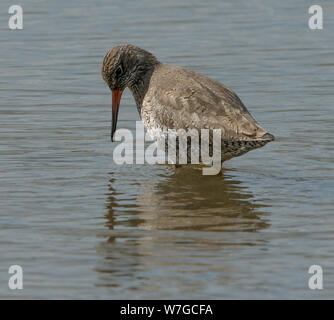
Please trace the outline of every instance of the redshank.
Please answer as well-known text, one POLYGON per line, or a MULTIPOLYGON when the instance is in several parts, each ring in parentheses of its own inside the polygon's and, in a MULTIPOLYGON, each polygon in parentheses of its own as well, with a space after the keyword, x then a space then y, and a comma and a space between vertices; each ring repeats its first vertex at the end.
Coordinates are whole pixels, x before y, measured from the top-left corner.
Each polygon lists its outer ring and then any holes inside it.
POLYGON ((159 140, 159 133, 166 130, 193 129, 197 130, 206 129, 221 129, 221 162, 243 154, 249 151, 263 146, 269 142, 274 140, 274 136, 263 129, 253 118, 237 95, 229 88, 217 81, 183 67, 172 66, 159 62, 153 54, 136 46, 130 45, 120 45, 109 50, 105 56, 102 67, 102 75, 112 92, 112 121, 111 136, 112 142, 116 128, 118 112, 122 93, 126 86, 130 89, 134 97, 139 114, 145 126, 153 139, 159 140))

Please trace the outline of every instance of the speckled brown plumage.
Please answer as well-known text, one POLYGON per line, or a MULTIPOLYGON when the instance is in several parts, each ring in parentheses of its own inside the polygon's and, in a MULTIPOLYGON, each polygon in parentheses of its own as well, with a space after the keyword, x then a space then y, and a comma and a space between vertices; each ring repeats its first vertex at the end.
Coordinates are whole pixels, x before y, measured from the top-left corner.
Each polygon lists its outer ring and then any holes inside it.
POLYGON ((233 91, 219 82, 186 68, 167 65, 159 62, 151 53, 130 44, 113 48, 105 56, 102 68, 102 76, 111 89, 119 88, 123 90, 126 86, 132 91, 140 115, 145 125, 153 137, 158 141, 159 137, 154 133, 161 129, 186 129, 221 129, 222 135, 222 161, 241 155, 253 149, 261 147, 275 138, 259 126, 238 97, 233 91))

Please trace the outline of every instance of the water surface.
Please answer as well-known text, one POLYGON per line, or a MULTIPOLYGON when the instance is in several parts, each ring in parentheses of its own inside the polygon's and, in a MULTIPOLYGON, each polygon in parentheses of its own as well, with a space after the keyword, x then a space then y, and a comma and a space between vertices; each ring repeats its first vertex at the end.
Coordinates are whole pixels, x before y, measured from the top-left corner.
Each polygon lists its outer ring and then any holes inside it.
MULTIPOLYGON (((1 49, 0 56, 0 298, 97 298, 102 299, 143 298, 193 298, 212 299, 235 298, 334 298, 333 205, 334 179, 334 115, 333 111, 334 73, 333 51, 334 9, 331 1, 320 1, 324 9, 324 31, 310 31, 307 25, 309 1, 282 4, 274 1, 194 1, 190 3, 183 1, 59 1, 24 1, 24 30, 10 31, 3 23, 0 32, 1 49), (131 43, 151 51, 163 62, 185 66, 219 80, 236 91, 258 122, 277 137, 276 142, 225 163, 222 176, 202 176, 200 172, 189 168, 174 170, 172 166, 150 165, 116 166, 111 158, 115 145, 110 142, 111 95, 100 75, 101 63, 106 50, 121 43, 131 43), (14 264, 22 266, 24 274, 24 290, 14 292, 8 288, 8 267, 14 264), (308 290, 308 268, 315 263, 324 269, 324 289, 319 291, 308 290)), ((131 94, 127 89, 122 98, 118 127, 134 130, 139 117, 131 94)), ((10 1, 3 1, 0 6, 1 21, 7 21, 10 1)))

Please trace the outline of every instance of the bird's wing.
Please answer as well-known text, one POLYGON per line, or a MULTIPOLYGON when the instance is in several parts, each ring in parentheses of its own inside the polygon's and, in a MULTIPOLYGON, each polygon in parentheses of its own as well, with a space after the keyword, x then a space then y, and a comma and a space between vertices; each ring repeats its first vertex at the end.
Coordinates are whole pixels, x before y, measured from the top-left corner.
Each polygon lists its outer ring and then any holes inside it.
POLYGON ((154 118, 162 127, 170 129, 221 129, 222 135, 222 139, 231 140, 255 140, 263 136, 267 132, 261 128, 250 114, 242 102, 234 92, 219 82, 185 68, 163 65, 152 75, 151 82, 155 84, 150 87, 143 102, 142 116, 149 116, 154 118))

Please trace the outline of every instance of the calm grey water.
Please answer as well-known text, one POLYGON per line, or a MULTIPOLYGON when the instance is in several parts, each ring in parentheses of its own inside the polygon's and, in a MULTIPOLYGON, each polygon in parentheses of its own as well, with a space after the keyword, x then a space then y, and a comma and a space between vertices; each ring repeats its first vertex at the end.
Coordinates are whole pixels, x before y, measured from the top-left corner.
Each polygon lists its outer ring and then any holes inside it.
MULTIPOLYGON (((334 298, 334 221, 333 217, 334 165, 334 119, 333 104, 334 82, 334 4, 330 1, 318 1, 324 8, 324 30, 312 31, 308 28, 308 8, 314 1, 224 1, 121 1, 23 1, 24 29, 15 31, 7 29, 8 9, 12 2, 7 0, 0 3, 0 98, 0 298, 86 298, 112 299, 132 298, 203 298, 212 299, 235 298, 334 298), (111 95, 100 75, 101 62, 107 50, 121 43, 131 43, 151 51, 163 62, 188 67, 221 81, 235 90, 261 125, 277 137, 276 142, 225 163, 223 176, 202 176, 198 170, 186 168, 175 171, 171 166, 151 165, 116 166, 111 158, 116 144, 110 142, 111 95), (8 267, 15 264, 22 266, 24 274, 24 289, 13 291, 8 288, 8 267), (323 290, 310 290, 308 268, 314 264, 323 266, 323 290)), ((131 93, 127 89, 122 98, 118 127, 134 130, 138 116, 131 93)))

